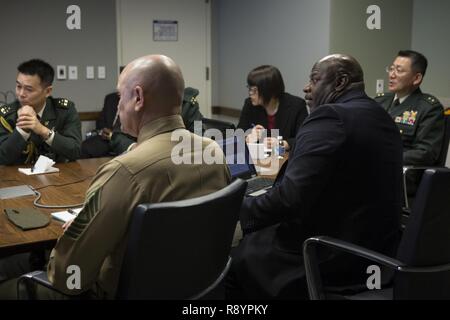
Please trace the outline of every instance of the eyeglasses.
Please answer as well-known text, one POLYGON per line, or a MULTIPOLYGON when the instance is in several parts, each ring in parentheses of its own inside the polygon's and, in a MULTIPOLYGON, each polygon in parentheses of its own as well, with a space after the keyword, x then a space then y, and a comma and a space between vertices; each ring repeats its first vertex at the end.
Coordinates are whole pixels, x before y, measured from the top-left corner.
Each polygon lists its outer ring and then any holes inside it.
POLYGON ((398 66, 391 65, 391 66, 386 67, 386 71, 388 74, 395 73, 397 75, 401 75, 405 73, 406 73, 406 71, 402 69, 398 66))
POLYGON ((246 88, 247 87, 249 95, 254 95, 258 93, 258 88, 255 86, 248 86, 247 84, 246 88))

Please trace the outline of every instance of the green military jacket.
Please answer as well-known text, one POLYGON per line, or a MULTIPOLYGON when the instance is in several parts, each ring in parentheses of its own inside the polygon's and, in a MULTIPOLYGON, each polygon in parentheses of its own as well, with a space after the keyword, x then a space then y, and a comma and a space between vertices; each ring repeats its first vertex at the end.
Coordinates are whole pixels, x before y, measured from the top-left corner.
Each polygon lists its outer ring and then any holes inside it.
POLYGON ((46 106, 40 122, 45 126, 55 132, 54 140, 51 147, 46 143, 43 138, 32 132, 28 141, 25 141, 21 134, 15 129, 18 116, 17 111, 21 106, 18 100, 9 105, 0 106, 0 165, 6 165, 30 163, 35 162, 40 155, 44 155, 58 162, 64 162, 78 159, 81 151, 81 123, 77 112, 74 103, 66 99, 49 97, 46 101, 46 106))
POLYGON ((183 103, 182 108, 181 114, 184 123, 187 130, 194 132, 194 127, 195 121, 200 121, 204 118, 199 109, 199 105, 196 99, 199 93, 198 89, 187 87, 184 91, 183 103))
MULTIPOLYGON (((182 103, 181 115, 185 126, 188 131, 194 132, 194 127, 195 121, 200 121, 204 118, 199 109, 199 105, 196 98, 199 93, 197 89, 189 87, 184 89, 183 105, 182 103)), ((114 155, 118 155, 126 151, 129 146, 136 141, 136 139, 120 131, 120 125, 118 128, 114 128, 114 132, 111 139, 110 146, 110 150, 114 155)))
POLYGON ((374 99, 389 113, 396 123, 401 133, 403 144, 403 155, 404 165, 409 165, 430 166, 435 165, 441 151, 444 132, 444 112, 443 107, 437 98, 428 94, 424 94, 419 88, 402 103, 396 106, 393 105, 395 93, 386 93, 380 94, 374 99))

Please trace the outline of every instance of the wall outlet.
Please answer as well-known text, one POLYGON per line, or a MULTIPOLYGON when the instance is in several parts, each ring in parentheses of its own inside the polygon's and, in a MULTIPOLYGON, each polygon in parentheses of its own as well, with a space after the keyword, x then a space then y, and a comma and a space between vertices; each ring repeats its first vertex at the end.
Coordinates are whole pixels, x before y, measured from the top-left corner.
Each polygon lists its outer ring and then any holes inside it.
POLYGON ((69 66, 68 70, 69 76, 69 80, 77 80, 78 78, 78 70, 77 66, 69 66))
POLYGON ((60 80, 66 80, 67 76, 66 71, 66 66, 62 65, 58 65, 57 68, 57 79, 60 80))
POLYGON ((377 79, 376 89, 376 93, 379 94, 383 93, 384 91, 384 80, 380 79, 378 81, 377 79))
POLYGON ((90 80, 95 79, 95 75, 94 66, 87 66, 86 69, 86 79, 90 80))
POLYGON ((106 79, 106 67, 104 66, 98 66, 98 79, 106 79))

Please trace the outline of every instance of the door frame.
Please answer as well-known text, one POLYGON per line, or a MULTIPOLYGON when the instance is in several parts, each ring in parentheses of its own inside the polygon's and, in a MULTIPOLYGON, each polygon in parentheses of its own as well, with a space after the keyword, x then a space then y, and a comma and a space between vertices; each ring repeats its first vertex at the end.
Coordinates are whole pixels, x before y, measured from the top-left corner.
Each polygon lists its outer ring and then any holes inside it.
MULTIPOLYGON (((212 114, 212 86, 211 82, 213 77, 212 76, 212 47, 212 38, 212 11, 211 0, 204 0, 206 5, 205 6, 205 15, 206 27, 205 34, 206 56, 205 66, 203 71, 205 79, 206 87, 205 97, 206 107, 205 105, 206 115, 203 111, 203 117, 211 118, 212 114), (209 77, 210 78, 206 79, 207 74, 207 70, 209 70, 209 77)), ((124 65, 123 56, 123 41, 121 11, 121 1, 127 1, 125 0, 115 0, 116 12, 116 25, 117 47, 117 67, 124 65)))

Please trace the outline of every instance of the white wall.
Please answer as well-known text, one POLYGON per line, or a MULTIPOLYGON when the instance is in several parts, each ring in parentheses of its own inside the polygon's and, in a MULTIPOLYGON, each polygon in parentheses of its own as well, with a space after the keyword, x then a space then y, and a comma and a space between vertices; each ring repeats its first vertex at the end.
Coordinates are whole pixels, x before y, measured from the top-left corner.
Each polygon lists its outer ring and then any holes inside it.
MULTIPOLYGON (((2 42, 0 57, 0 92, 11 90, 14 91, 18 65, 26 60, 34 58, 40 58, 47 61, 56 69, 57 65, 71 65, 78 66, 78 80, 54 80, 53 97, 64 97, 74 101, 79 112, 98 111, 102 109, 105 95, 115 90, 118 72, 116 42, 116 22, 114 0, 79 0, 75 1, 67 0, 23 0, 19 1, 7 0, 1 0, 0 38, 2 42), (81 30, 68 30, 66 26, 67 12, 67 7, 75 2, 81 9, 81 30), (107 76, 106 80, 86 80, 86 66, 106 66, 107 76)), ((8 96, 8 102, 12 102, 14 98, 12 94, 8 96)))
POLYGON ((218 0, 218 18, 217 25, 219 37, 217 45, 218 61, 215 72, 218 72, 215 88, 220 88, 219 92, 213 90, 213 101, 221 106, 240 109, 243 105, 243 101, 247 97, 246 80, 248 72, 255 67, 264 64, 272 64, 279 68, 284 78, 286 86, 286 91, 303 97, 302 90, 308 79, 312 65, 320 58, 328 54, 329 50, 330 18, 330 0, 277 0, 218 0))
POLYGON ((400 49, 409 49, 411 46, 411 34, 413 3, 413 0, 331 0, 331 12, 330 51, 335 52, 346 53, 355 57, 359 62, 363 68, 367 94, 372 97, 376 95, 376 84, 378 79, 384 80, 385 88, 387 92, 388 77, 385 71, 386 66, 391 64, 397 53, 400 49), (376 5, 380 7, 381 13, 381 30, 369 30, 366 25, 368 16, 367 9, 371 5, 376 5))
POLYGON ((172 58, 181 67, 186 85, 197 89, 201 92, 197 98, 201 112, 206 116, 210 116, 210 107, 211 103, 210 94, 210 81, 206 81, 206 68, 210 62, 209 46, 210 38, 209 32, 210 6, 203 0, 122 0, 118 0, 117 10, 118 14, 119 36, 118 34, 119 58, 122 64, 126 64, 138 57, 150 54, 164 54, 172 58), (154 41, 153 36, 153 20, 166 20, 178 22, 178 41, 154 41))
POLYGON ((450 29, 450 1, 446 0, 414 0, 413 22, 412 35, 412 48, 422 53, 428 58, 429 64, 428 70, 422 88, 424 91, 439 97, 444 105, 450 108, 450 39, 449 35, 450 29))

